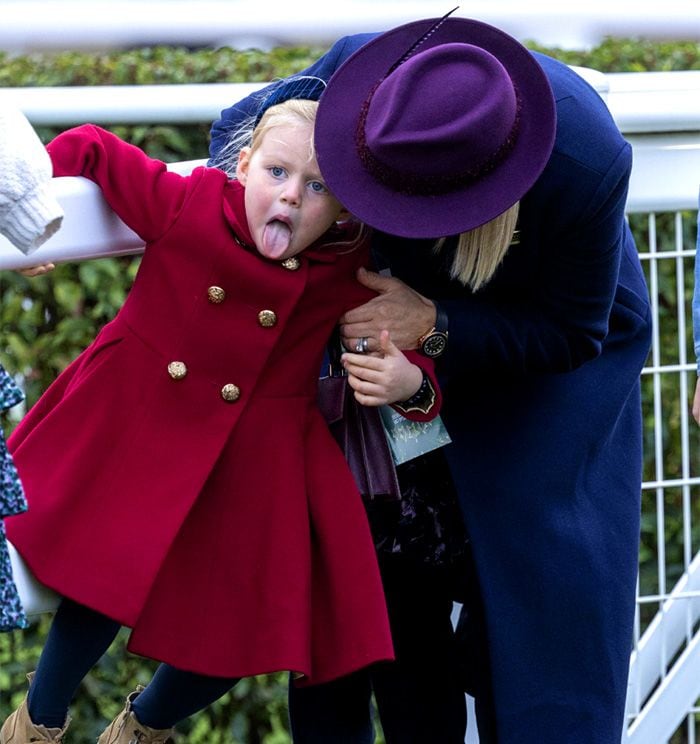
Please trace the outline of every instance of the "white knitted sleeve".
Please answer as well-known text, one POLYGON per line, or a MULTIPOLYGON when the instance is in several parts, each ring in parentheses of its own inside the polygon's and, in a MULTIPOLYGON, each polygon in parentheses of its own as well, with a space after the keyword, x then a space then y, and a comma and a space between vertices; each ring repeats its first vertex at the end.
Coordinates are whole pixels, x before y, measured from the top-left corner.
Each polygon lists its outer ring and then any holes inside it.
POLYGON ((52 165, 46 149, 22 112, 14 108, 7 106, 0 109, 0 232, 25 254, 31 253, 59 229, 63 216, 63 210, 51 192, 52 165))

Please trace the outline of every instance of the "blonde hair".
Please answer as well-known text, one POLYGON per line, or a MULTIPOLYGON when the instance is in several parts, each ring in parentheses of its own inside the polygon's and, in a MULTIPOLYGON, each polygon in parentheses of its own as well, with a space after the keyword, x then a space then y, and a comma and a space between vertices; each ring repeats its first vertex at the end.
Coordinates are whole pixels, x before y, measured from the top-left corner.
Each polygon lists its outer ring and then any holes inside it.
POLYGON ((309 143, 309 160, 315 157, 313 130, 319 101, 304 99, 290 99, 278 104, 274 105, 267 109, 254 129, 250 141, 251 152, 255 152, 265 135, 273 128, 284 125, 291 125, 303 122, 311 125, 311 135, 309 143))
MULTIPOLYGON (((248 117, 231 135, 226 143, 211 161, 210 165, 224 171, 231 178, 236 178, 236 171, 240 151, 245 147, 250 147, 252 153, 257 149, 266 133, 272 129, 282 125, 303 122, 314 125, 318 102, 306 99, 290 99, 269 107, 262 116, 256 126, 255 117, 248 117)), ((312 135, 309 146, 309 159, 314 158, 313 126, 312 135)))
MULTIPOLYGON (((514 241, 520 202, 516 202, 513 206, 485 224, 459 235, 450 271, 452 277, 475 292, 490 280, 503 260, 509 247, 514 241)), ((443 248, 446 239, 442 238, 435 245, 434 249, 437 253, 443 248)))

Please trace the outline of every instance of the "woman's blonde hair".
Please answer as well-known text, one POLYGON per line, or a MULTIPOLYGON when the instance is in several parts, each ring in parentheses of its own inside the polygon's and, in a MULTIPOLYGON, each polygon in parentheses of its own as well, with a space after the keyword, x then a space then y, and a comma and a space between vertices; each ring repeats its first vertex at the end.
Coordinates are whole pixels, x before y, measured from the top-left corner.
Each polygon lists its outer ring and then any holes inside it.
MULTIPOLYGON (((490 280, 503 260, 509 247, 514 239, 520 202, 516 202, 513 206, 485 224, 459 235, 450 271, 450 276, 468 287, 475 292, 490 280)), ((437 253, 443 248, 446 239, 442 238, 436 244, 434 249, 437 253)))

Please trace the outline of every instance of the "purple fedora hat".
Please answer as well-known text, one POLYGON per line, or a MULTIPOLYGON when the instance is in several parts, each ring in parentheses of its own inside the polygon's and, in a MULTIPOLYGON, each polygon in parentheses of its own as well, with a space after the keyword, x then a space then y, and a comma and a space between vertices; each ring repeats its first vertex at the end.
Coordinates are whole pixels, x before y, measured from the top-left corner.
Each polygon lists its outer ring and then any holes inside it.
POLYGON ((331 191, 351 213, 371 226, 399 236, 421 238, 446 236, 470 230, 501 214, 523 196, 543 171, 553 146, 556 123, 554 100, 546 75, 527 49, 509 35, 485 23, 459 18, 420 20, 394 29, 365 44, 336 71, 322 95, 315 125, 315 143, 320 169, 331 191))

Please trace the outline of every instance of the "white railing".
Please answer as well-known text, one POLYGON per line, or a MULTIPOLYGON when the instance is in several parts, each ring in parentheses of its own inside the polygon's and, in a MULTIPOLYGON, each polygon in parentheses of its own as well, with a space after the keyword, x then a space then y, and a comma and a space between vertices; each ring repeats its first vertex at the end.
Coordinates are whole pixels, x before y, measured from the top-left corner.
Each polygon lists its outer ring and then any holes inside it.
MULTIPOLYGON (((635 157, 627 209, 633 219, 645 214, 647 238, 638 246, 650 287, 655 322, 653 348, 643 379, 652 381, 644 405, 653 413, 654 425, 651 436, 655 466, 654 478, 642 485, 646 521, 651 522, 658 543, 655 592, 639 594, 627 709, 628 725, 623 740, 629 744, 664 744, 677 732, 687 744, 695 744, 700 684, 700 555, 692 524, 693 505, 700 497, 700 468, 697 451, 691 450, 691 440, 700 440, 687 408, 695 383, 695 360, 688 354, 689 304, 695 252, 695 222, 700 182, 700 72, 605 75, 584 69, 583 73, 603 96, 623 132, 633 145, 635 157), (664 535, 679 522, 683 537, 682 576, 672 587, 667 586, 668 562, 664 535), (659 311, 660 274, 668 274, 667 266, 673 269, 678 311, 674 316, 659 311), (667 438, 665 421, 680 421, 681 457, 678 465, 665 465, 667 438), (674 229, 673 245, 657 245, 657 222, 671 212, 674 229), (671 354, 660 346, 662 323, 664 334, 676 337, 676 350, 671 354), (652 606, 659 610, 649 619, 643 609, 652 606)), ((67 125, 89 120, 96 123, 209 121, 217 117, 220 110, 255 89, 257 85, 229 84, 198 86, 147 86, 136 88, 0 89, 0 106, 10 100, 21 107, 35 124, 67 125), (188 101, 188 111, 182 109, 182 100, 188 101)), ((67 212, 63 229, 31 258, 24 258, 4 240, 0 238, 0 270, 73 255, 85 257, 141 251, 140 241, 106 208, 96 187, 83 179, 55 179, 53 185, 67 212)), ((173 169, 188 171, 196 162, 170 164, 173 169)), ((477 741, 471 728, 467 741, 477 741)))
MULTIPOLYGON (((700 71, 669 73, 625 73, 605 75, 596 71, 577 68, 599 92, 606 101, 618 124, 634 148, 634 163, 628 206, 629 212, 653 212, 696 209, 700 174, 700 71)), ((35 125, 67 126, 88 121, 98 124, 207 122, 217 118, 221 109, 260 88, 261 84, 234 84, 33 88, 0 88, 0 107, 11 103, 23 110, 35 125)), ((92 246, 90 257, 109 251, 122 253, 137 252, 140 244, 136 237, 119 227, 115 237, 115 222, 102 208, 93 213, 88 232, 83 219, 74 221, 69 216, 63 228, 37 255, 48 260, 62 257, 66 249, 92 246)), ((61 197, 71 202, 95 191, 89 184, 62 178, 56 185, 61 197)), ((0 239, 0 269, 30 265, 35 259, 23 259, 7 242, 0 239)), ((196 163, 172 164, 172 168, 189 168, 196 163)))

